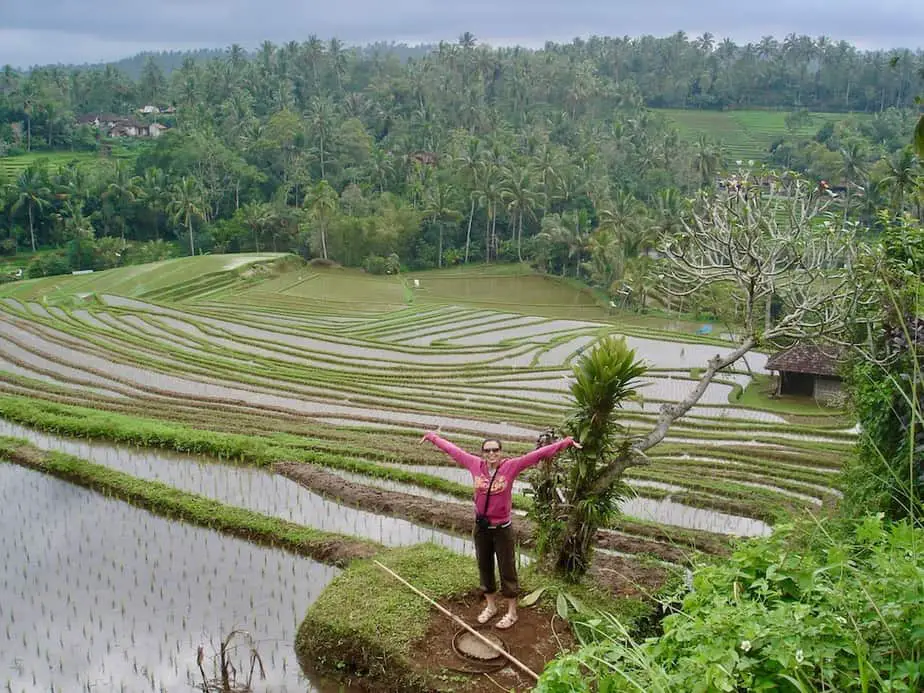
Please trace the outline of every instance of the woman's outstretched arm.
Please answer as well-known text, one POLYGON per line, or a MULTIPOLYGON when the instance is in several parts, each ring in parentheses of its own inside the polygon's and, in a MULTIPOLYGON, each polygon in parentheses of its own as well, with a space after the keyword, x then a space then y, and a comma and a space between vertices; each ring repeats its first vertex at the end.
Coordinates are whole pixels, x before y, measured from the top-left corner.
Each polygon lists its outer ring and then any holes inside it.
POLYGON ((534 450, 520 457, 514 458, 507 462, 512 466, 511 472, 512 476, 515 476, 525 469, 545 459, 552 457, 561 451, 571 446, 582 448, 581 444, 574 440, 570 436, 558 441, 534 450))
POLYGON ((481 460, 478 456, 465 451, 448 441, 439 436, 436 432, 430 431, 423 436, 420 442, 427 441, 432 443, 441 450, 448 454, 455 461, 470 471, 473 475, 477 475, 481 468, 481 460))

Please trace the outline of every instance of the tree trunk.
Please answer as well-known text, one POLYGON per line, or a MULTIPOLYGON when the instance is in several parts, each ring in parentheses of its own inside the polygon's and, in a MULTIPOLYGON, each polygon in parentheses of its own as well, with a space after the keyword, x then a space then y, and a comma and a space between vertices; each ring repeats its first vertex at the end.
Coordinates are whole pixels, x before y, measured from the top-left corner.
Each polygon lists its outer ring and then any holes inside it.
POLYGON ((490 240, 491 216, 491 204, 489 201, 487 208, 487 214, 485 234, 485 247, 486 251, 485 262, 490 264, 490 249, 491 245, 490 240))
POLYGON ((28 207, 29 227, 32 251, 35 252, 36 250, 36 246, 34 230, 33 211, 33 205, 30 200, 28 207))
MULTIPOLYGON (((656 427, 643 439, 633 446, 633 450, 643 452, 657 444, 665 437, 669 428, 675 420, 681 417, 693 406, 697 403, 718 371, 735 362, 753 348, 758 342, 750 335, 735 349, 723 357, 717 355, 708 361, 708 366, 694 390, 683 400, 679 403, 662 405, 656 427)), ((599 483, 606 483, 610 480, 603 474, 599 483)))
POLYGON ((554 556, 554 571, 568 579, 576 580, 585 574, 590 567, 593 551, 594 540, 598 527, 594 524, 588 522, 576 505, 569 514, 565 529, 559 540, 558 544, 550 554, 550 558, 554 556))
POLYGON ((469 260, 469 256, 471 237, 471 233, 473 221, 474 212, 475 208, 475 202, 472 198, 470 208, 470 212, 468 225, 467 232, 465 250, 465 264, 467 265, 469 260))
POLYGON ((498 248, 496 232, 496 207, 492 216, 491 231, 491 237, 492 245, 494 249, 494 256, 496 260, 497 254, 498 248))
POLYGON ((437 226, 440 232, 440 247, 439 254, 436 259, 436 266, 442 268, 443 264, 443 226, 440 222, 437 226))
POLYGON ((522 250, 521 252, 522 240, 522 227, 523 215, 521 211, 518 220, 517 245, 517 253, 519 262, 523 263, 522 250))
POLYGON ((322 255, 323 259, 327 260, 328 256, 326 240, 326 228, 322 223, 320 232, 322 247, 322 255))
POLYGON ((194 243, 192 217, 191 215, 187 213, 187 224, 190 244, 190 248, 191 256, 195 256, 194 243))

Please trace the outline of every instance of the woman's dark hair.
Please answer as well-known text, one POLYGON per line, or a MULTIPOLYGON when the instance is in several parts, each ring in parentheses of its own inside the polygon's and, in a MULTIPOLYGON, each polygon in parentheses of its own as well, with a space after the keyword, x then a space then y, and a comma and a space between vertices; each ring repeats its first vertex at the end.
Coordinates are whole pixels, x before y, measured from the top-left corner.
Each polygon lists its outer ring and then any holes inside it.
POLYGON ((484 450, 484 446, 488 443, 490 442, 497 443, 499 449, 502 449, 502 444, 500 440, 492 438, 488 438, 488 439, 483 440, 481 447, 482 450, 484 450))

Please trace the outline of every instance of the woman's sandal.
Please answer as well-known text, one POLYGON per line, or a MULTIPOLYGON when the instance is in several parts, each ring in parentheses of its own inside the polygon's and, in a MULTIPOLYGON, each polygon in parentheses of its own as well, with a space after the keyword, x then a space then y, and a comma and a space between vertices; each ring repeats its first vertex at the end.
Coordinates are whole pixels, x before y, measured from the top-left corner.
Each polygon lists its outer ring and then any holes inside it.
POLYGON ((516 615, 512 615, 507 612, 495 625, 495 627, 502 630, 505 630, 511 627, 517 622, 518 618, 516 615))
POLYGON ((486 606, 477 618, 478 624, 484 624, 486 623, 497 614, 497 606, 486 606))

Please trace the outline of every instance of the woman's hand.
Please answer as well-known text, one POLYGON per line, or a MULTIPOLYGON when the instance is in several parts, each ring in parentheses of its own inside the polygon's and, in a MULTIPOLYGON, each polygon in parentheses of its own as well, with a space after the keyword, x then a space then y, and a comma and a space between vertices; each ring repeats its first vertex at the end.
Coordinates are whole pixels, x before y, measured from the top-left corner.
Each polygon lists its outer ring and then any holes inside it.
POLYGON ((572 446, 575 448, 580 449, 584 448, 582 444, 576 440, 572 440, 572 446))
POLYGON ((425 443, 427 439, 427 435, 431 433, 435 433, 433 434, 439 435, 441 431, 441 425, 440 423, 435 431, 431 431, 426 434, 420 439, 419 444, 425 443))

